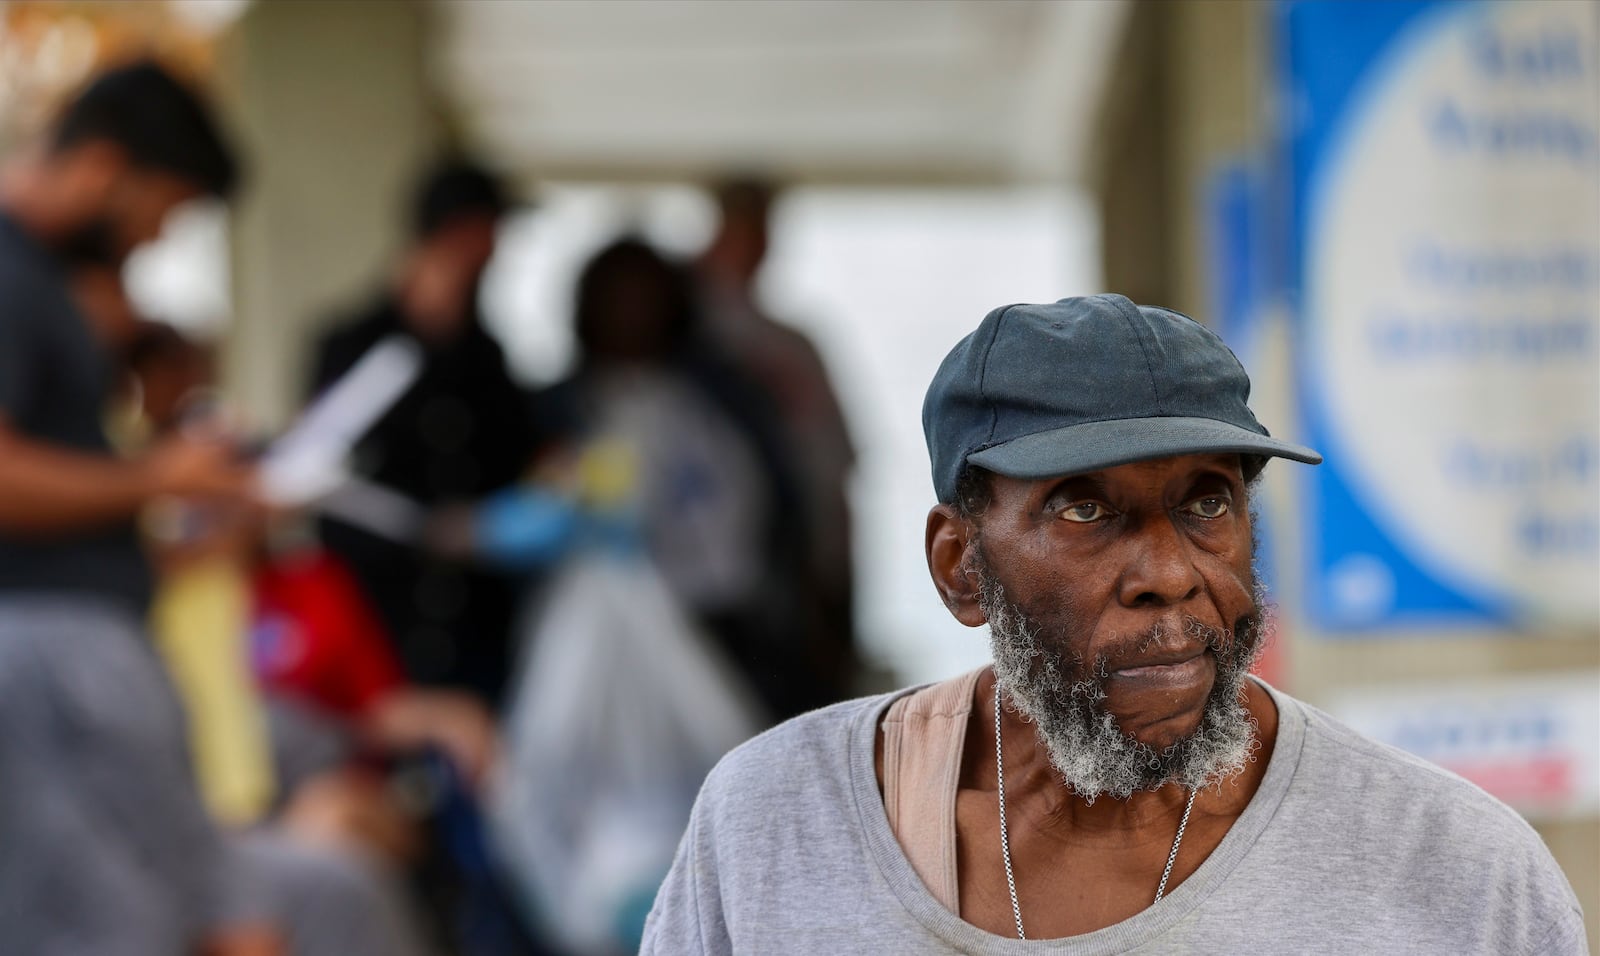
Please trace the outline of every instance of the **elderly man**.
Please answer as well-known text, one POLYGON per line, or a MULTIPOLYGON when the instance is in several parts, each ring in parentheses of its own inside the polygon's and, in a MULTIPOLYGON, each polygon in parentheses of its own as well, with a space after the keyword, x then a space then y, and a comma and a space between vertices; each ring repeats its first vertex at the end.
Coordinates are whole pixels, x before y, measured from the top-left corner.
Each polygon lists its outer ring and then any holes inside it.
POLYGON ((1584 953, 1578 902, 1537 835, 1508 809, 1465 781, 1361 736, 1247 673, 1262 642, 1262 599, 1253 565, 1251 487, 1269 457, 1317 463, 1317 452, 1270 437, 1247 407, 1248 377, 1221 340, 1190 318, 1111 295, 997 309, 945 359, 928 393, 923 419, 939 501, 927 518, 926 555, 940 598, 964 625, 989 624, 994 666, 927 688, 843 704, 792 721, 735 751, 710 775, 646 931, 645 953, 1215 953, 1252 945, 1273 952, 1584 953))

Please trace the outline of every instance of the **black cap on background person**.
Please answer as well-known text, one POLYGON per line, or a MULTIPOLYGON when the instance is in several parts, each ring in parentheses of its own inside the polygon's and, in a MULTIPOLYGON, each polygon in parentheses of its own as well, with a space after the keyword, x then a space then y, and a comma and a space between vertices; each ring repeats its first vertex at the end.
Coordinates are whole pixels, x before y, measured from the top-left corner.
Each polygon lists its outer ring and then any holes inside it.
POLYGON ((513 207, 503 184, 493 173, 476 163, 458 158, 449 158, 438 163, 424 175, 417 188, 412 210, 412 227, 415 236, 420 239, 430 236, 454 220, 475 217, 497 220, 513 207))

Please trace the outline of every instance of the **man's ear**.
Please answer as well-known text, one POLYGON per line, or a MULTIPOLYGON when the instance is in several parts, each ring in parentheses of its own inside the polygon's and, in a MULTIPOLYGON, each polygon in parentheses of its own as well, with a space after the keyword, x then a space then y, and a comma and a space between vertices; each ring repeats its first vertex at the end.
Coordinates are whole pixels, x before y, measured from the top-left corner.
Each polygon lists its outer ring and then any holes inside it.
POLYGON ((940 504, 929 511, 926 524, 925 547, 930 573, 940 597, 955 619, 972 628, 987 622, 979 604, 979 582, 974 570, 978 540, 977 530, 970 521, 961 517, 948 505, 940 504))

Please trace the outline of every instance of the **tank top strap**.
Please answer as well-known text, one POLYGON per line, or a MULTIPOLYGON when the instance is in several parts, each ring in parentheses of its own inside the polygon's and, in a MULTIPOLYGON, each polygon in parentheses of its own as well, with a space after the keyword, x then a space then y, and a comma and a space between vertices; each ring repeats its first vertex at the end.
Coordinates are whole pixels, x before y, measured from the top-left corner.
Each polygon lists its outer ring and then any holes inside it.
POLYGON ((959 915, 955 806, 962 756, 977 680, 986 667, 925 687, 893 702, 883 721, 883 775, 885 810, 891 828, 913 868, 933 896, 951 912, 959 915))

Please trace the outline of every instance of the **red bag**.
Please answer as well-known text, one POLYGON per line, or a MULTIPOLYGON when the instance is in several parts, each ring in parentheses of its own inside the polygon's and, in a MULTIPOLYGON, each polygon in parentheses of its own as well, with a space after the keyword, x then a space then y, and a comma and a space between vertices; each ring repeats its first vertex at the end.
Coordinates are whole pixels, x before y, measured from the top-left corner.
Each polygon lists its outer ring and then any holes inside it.
POLYGON ((251 629, 251 658, 258 681, 270 691, 296 697, 334 714, 351 717, 364 713, 383 696, 405 683, 402 672, 377 613, 369 604, 352 574, 329 552, 317 548, 263 563, 254 577, 255 611, 251 629))

